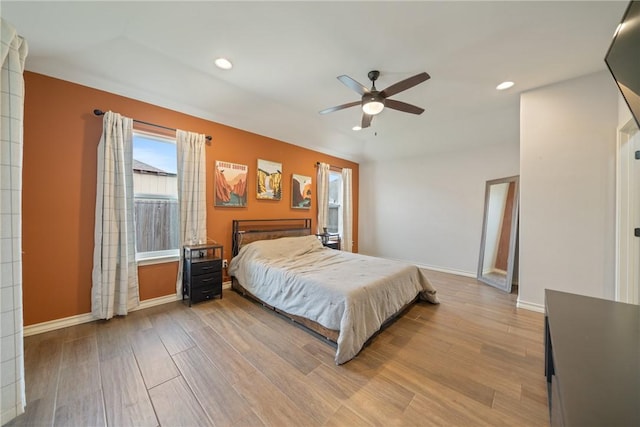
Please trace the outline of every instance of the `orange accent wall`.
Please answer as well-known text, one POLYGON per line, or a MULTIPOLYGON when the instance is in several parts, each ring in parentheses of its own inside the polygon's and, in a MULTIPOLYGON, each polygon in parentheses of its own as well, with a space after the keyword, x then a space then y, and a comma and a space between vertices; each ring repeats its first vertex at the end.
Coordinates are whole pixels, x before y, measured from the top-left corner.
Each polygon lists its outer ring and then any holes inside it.
MULTIPOLYGON (((319 161, 353 169, 354 252, 358 249, 358 197, 359 173, 358 164, 280 141, 121 96, 34 73, 25 72, 24 154, 23 173, 23 286, 24 324, 29 325, 91 312, 91 277, 93 256, 96 174, 96 150, 102 130, 102 118, 93 115, 93 109, 111 110, 139 120, 211 135, 214 141, 206 147, 207 169, 207 237, 224 244, 225 258, 230 258, 231 242, 231 220, 237 219, 280 218, 312 218, 314 230, 317 215, 315 196, 310 210, 291 209, 291 177, 292 173, 316 177, 315 163, 319 161), (213 207, 213 172, 215 159, 249 165, 248 206, 244 208, 213 207), (283 197, 281 201, 257 200, 256 195, 256 167, 258 158, 281 162, 283 166, 283 197)), ((176 262, 139 267, 140 295, 143 300, 175 293, 176 262)))
POLYGON ((175 293, 176 287, 176 281, 178 269, 178 262, 169 262, 165 263, 148 265, 142 265, 138 267, 138 271, 140 287, 140 299, 143 300, 151 299, 168 295, 175 293))

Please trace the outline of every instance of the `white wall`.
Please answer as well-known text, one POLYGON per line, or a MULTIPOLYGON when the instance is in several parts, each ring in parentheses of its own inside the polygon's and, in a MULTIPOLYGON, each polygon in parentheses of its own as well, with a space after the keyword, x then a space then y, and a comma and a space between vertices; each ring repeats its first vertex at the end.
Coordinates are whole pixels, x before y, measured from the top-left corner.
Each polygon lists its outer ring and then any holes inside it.
POLYGON ((618 128, 623 127, 629 121, 634 119, 629 108, 626 102, 619 92, 618 101, 618 128))
POLYGON ((614 294, 615 192, 616 129, 618 118, 617 89, 610 75, 605 71, 523 93, 521 97, 520 142, 520 201, 519 306, 543 309, 545 288, 611 299, 614 294))
POLYGON ((518 135, 514 135, 512 142, 475 149, 433 154, 424 157, 360 164, 360 177, 359 252, 382 257, 400 259, 436 269, 475 277, 477 273, 484 206, 485 184, 488 180, 518 175, 519 163, 518 135))

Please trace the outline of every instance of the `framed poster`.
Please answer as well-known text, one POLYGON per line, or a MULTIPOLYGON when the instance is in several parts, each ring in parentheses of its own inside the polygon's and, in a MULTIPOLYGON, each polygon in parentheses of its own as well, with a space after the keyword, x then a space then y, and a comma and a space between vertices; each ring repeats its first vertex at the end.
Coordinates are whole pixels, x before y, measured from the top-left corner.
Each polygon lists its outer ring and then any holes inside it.
POLYGON ((215 161, 214 186, 214 206, 229 207, 246 207, 247 203, 247 186, 248 166, 224 161, 215 161))
POLYGON ((311 204, 312 188, 311 186, 312 182, 312 178, 310 177, 296 174, 292 174, 292 208, 307 209, 311 208, 311 204))
POLYGON ((281 200, 282 192, 282 164, 266 160, 258 159, 257 168, 257 199, 277 200, 281 200))

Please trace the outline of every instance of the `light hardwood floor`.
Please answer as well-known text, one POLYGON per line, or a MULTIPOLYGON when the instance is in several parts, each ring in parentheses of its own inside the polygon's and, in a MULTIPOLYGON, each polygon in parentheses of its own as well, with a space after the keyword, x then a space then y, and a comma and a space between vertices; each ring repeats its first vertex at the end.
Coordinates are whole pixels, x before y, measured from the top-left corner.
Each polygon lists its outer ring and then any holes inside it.
POLYGON ((316 426, 404 425, 415 426, 548 426, 548 413, 543 362, 543 314, 515 309, 516 295, 503 293, 469 278, 428 271, 442 304, 419 303, 376 337, 355 359, 341 366, 334 365, 334 348, 291 323, 228 290, 223 299, 202 303, 189 308, 179 302, 142 310, 108 321, 94 322, 25 338, 25 356, 27 411, 8 426, 180 426, 231 425, 316 426))

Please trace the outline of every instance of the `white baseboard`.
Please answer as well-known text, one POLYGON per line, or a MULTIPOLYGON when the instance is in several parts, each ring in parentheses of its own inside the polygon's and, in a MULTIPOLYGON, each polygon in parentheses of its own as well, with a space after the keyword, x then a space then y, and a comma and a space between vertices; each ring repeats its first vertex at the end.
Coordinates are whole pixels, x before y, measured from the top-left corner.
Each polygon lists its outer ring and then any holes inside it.
MULTIPOLYGON (((24 327, 23 336, 29 336, 47 332, 68 327, 90 322, 96 320, 92 313, 86 313, 59 319, 49 321, 27 326, 24 327)), ((129 311, 134 311, 168 303, 180 300, 182 298, 175 294, 164 296, 141 301, 139 306, 129 311)))
POLYGON ((467 277, 473 278, 477 278, 477 272, 471 272, 453 269, 448 268, 444 268, 433 266, 421 264, 415 264, 420 268, 451 274, 467 277))
MULTIPOLYGON (((87 313, 44 322, 24 327, 23 336, 29 336, 77 325, 90 322, 96 320, 94 316, 90 313, 87 313)), ((148 308, 176 301, 181 300, 181 297, 175 294, 164 296, 141 301, 139 306, 129 311, 134 311, 148 308)), ((231 289, 231 282, 229 281, 223 283, 223 289, 231 289)))
MULTIPOLYGON (((416 263, 416 262, 404 259, 393 258, 387 257, 380 257, 391 260, 405 263, 412 264, 420 268, 441 272, 451 274, 467 277, 473 278, 477 278, 477 271, 472 272, 441 267, 423 264, 416 263)), ((366 255, 379 257, 379 255, 374 255, 364 254, 366 255)))
POLYGON ((4 426, 7 423, 18 416, 24 413, 24 406, 20 404, 16 404, 15 407, 12 407, 3 411, 0 416, 0 425, 4 426))
MULTIPOLYGON (((24 327, 23 336, 29 336, 64 328, 90 322, 96 320, 91 313, 86 313, 59 319, 40 323, 24 327)), ((132 311, 148 308, 180 300, 182 298, 177 295, 168 295, 160 297, 142 301, 139 306, 131 310, 132 311)), ((476 277, 475 273, 468 272, 425 265, 418 265, 418 267, 441 272, 474 278, 476 277)), ((544 313, 544 306, 537 304, 520 301, 517 301, 517 307, 533 311, 544 313)), ((223 282, 223 289, 230 289, 232 285, 230 281, 223 282)))
POLYGON ((25 337, 55 330, 86 323, 96 320, 91 313, 87 313, 59 319, 57 319, 23 327, 23 335, 25 337))
POLYGON ((152 307, 181 300, 181 296, 175 294, 171 294, 173 295, 169 295, 155 298, 141 301, 139 306, 129 311, 135 311, 152 307))
MULTIPOLYGON (((471 272, 433 266, 421 264, 415 264, 420 268, 446 273, 467 277, 472 278, 477 278, 477 272, 471 272)), ((544 305, 518 300, 517 301, 516 307, 532 311, 541 313, 545 313, 545 309, 544 305)), ((513 283, 517 285, 517 280, 513 283)), ((400 260, 400 261, 407 262, 407 261, 400 260)))
POLYGON ((522 301, 518 299, 517 302, 516 307, 532 311, 541 313, 545 313, 545 309, 544 305, 522 301))

